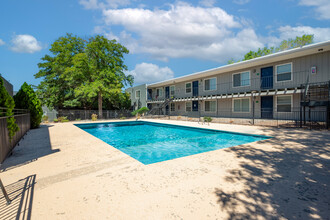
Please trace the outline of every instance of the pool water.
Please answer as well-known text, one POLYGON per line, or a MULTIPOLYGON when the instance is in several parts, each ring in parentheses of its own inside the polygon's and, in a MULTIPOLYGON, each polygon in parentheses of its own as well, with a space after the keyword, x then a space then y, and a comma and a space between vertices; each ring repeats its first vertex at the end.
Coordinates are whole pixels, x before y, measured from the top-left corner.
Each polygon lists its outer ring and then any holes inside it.
POLYGON ((144 164, 150 164, 201 153, 230 147, 253 142, 267 139, 271 137, 219 131, 208 129, 204 129, 148 122, 140 121, 133 121, 131 122, 118 122, 104 123, 82 124, 76 124, 76 126, 116 148, 144 164))

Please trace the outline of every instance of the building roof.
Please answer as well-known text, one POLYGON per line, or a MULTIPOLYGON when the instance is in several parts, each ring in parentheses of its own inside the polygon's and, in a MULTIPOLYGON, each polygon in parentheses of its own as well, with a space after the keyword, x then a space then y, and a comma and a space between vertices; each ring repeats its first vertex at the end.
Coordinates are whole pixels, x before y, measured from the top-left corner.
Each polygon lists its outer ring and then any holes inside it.
POLYGON ((319 53, 327 51, 330 51, 330 40, 323 42, 312 44, 297 48, 295 48, 279 52, 248 60, 211 69, 186 75, 155 83, 148 85, 148 88, 152 88, 164 86, 170 84, 188 81, 195 80, 201 78, 213 76, 219 74, 242 69, 249 68, 257 66, 289 59, 300 57, 313 54, 319 53))

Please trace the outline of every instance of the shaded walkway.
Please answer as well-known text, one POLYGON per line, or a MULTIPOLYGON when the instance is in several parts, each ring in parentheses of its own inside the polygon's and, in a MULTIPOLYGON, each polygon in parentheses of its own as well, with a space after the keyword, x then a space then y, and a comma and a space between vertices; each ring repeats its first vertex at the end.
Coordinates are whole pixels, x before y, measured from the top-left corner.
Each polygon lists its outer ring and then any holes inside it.
POLYGON ((311 132, 283 130, 273 130, 264 128, 270 135, 283 137, 266 140, 273 145, 273 149, 264 149, 259 147, 245 146, 239 146, 226 149, 226 151, 234 153, 240 160, 240 169, 229 169, 227 174, 225 180, 234 186, 237 185, 243 185, 243 190, 228 189, 215 188, 215 193, 218 197, 218 202, 221 210, 229 213, 229 219, 276 219, 280 216, 285 219, 329 219, 330 213, 330 133, 326 132, 311 132))

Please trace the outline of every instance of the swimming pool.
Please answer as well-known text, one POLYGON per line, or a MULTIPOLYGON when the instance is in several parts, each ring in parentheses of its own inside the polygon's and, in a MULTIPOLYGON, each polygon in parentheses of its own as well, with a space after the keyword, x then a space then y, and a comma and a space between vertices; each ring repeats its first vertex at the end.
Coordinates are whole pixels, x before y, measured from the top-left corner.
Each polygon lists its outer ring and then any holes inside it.
POLYGON ((266 136, 253 135, 205 129, 165 124, 141 121, 132 121, 130 122, 117 122, 103 123, 81 124, 74 124, 78 127, 116 148, 146 165, 154 163, 173 159, 210 151, 216 150, 253 142, 271 138, 266 136))

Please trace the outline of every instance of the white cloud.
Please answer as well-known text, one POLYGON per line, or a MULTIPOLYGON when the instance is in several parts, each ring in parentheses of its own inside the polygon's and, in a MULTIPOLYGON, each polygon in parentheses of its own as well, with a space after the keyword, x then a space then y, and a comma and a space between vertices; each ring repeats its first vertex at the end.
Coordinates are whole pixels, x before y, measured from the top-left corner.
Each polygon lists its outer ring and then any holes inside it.
POLYGON ((233 0, 233 2, 240 5, 246 4, 251 1, 249 0, 233 0))
POLYGON ((158 9, 152 10, 137 8, 113 9, 103 10, 105 24, 109 26, 114 25, 120 25, 124 27, 125 33, 123 36, 115 36, 134 53, 148 53, 161 60, 165 60, 169 58, 188 57, 192 57, 217 61, 222 62, 227 61, 229 57, 238 58, 250 49, 256 49, 263 46, 254 30, 240 20, 229 14, 222 9, 217 7, 208 8, 194 7, 186 3, 180 2, 172 6, 167 10, 162 10, 158 9))
POLYGON ((0 41, 0 46, 4 45, 5 43, 1 38, 0 41))
POLYGON ((117 8, 121 6, 126 6, 130 4, 130 0, 81 0, 78 2, 86 8, 84 9, 102 9, 113 8, 117 8))
POLYGON ((201 5, 207 7, 212 7, 216 2, 216 0, 202 0, 198 3, 201 5))
POLYGON ((151 83, 169 79, 174 78, 174 74, 172 70, 168 67, 160 67, 157 65, 150 63, 142 63, 136 65, 134 70, 128 71, 126 73, 134 76, 134 83, 137 84, 151 83))
POLYGON ((302 5, 306 6, 310 6, 315 7, 315 11, 318 12, 314 14, 316 18, 321 20, 323 19, 325 20, 330 19, 330 1, 328 0, 300 0, 299 4, 302 5))
POLYGON ((37 40, 36 38, 30 35, 15 35, 11 42, 12 42, 12 45, 11 50, 15 52, 24 53, 33 53, 41 50, 42 48, 41 44, 37 40))
POLYGON ((299 26, 295 27, 287 26, 283 26, 278 29, 280 33, 280 39, 284 40, 285 39, 294 38, 297 36, 301 36, 305 34, 313 34, 314 36, 314 41, 317 42, 325 41, 330 40, 330 28, 322 28, 316 27, 316 28, 308 26, 299 26))

